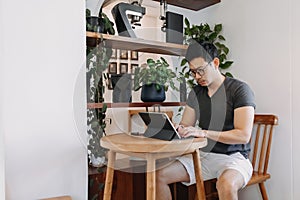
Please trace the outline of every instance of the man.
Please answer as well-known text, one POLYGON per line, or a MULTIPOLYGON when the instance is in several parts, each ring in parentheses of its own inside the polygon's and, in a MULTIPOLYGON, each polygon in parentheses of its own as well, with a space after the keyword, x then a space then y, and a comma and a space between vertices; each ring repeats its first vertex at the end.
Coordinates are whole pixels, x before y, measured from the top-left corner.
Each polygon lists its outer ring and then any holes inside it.
MULTIPOLYGON (((200 150, 200 154, 202 167, 202 175, 204 180, 217 178, 217 189, 220 200, 238 200, 238 190, 244 187, 252 176, 252 166, 247 156, 250 149, 249 142, 252 130, 255 106, 253 93, 247 84, 238 80, 224 76, 219 70, 219 60, 217 56, 217 49, 213 44, 205 43, 207 44, 192 43, 188 48, 186 56, 190 69, 190 73, 195 79, 198 84, 192 90, 189 95, 185 109, 179 126, 177 126, 179 134, 183 137, 206 137, 208 140, 208 145, 200 150)), ((195 177, 193 163, 191 155, 177 157, 176 161, 164 168, 157 171, 156 195, 157 199, 166 200, 171 199, 171 195, 168 184, 178 182, 188 185, 195 183, 195 177)))

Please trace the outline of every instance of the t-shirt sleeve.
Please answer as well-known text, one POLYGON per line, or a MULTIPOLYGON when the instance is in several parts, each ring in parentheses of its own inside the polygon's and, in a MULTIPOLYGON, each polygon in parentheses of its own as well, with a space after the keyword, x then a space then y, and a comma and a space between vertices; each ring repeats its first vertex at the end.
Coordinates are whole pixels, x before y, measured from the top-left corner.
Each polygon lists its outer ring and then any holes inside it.
POLYGON ((195 109, 197 106, 196 106, 198 103, 196 92, 197 89, 194 87, 190 92, 187 99, 186 104, 190 107, 195 109))
POLYGON ((251 106, 255 108, 256 107, 255 103, 255 99, 254 94, 250 87, 245 83, 242 83, 235 91, 234 96, 235 100, 234 101, 234 109, 245 106, 251 106))

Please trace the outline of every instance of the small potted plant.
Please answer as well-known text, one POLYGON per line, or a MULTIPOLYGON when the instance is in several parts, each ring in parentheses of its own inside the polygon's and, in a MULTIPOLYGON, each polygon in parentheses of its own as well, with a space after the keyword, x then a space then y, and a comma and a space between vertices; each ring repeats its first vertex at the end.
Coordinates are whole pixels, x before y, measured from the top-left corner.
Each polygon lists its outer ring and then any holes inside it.
POLYGON ((176 74, 169 66, 166 60, 162 56, 159 60, 147 59, 146 65, 136 69, 134 75, 134 90, 136 91, 142 88, 141 95, 141 100, 144 102, 163 102, 165 99, 165 91, 168 91, 169 86, 170 87, 175 90, 179 89, 175 86, 176 74))
POLYGON ((89 31, 94 32, 105 33, 113 35, 115 34, 114 25, 114 23, 108 18, 106 14, 102 12, 102 8, 101 8, 98 16, 91 16, 91 11, 88 9, 86 9, 86 30, 89 31))

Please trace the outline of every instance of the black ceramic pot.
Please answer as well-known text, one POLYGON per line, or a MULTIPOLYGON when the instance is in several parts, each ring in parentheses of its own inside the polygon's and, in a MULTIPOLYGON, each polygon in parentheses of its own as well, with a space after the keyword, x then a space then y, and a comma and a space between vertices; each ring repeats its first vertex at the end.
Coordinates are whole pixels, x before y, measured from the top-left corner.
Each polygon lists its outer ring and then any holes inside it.
POLYGON ((86 21, 87 25, 86 27, 87 31, 102 33, 104 32, 104 24, 103 19, 96 16, 88 16, 87 18, 86 16, 86 21))
POLYGON ((166 97, 165 96, 165 91, 163 85, 160 90, 157 90, 154 83, 149 85, 144 85, 142 86, 141 95, 141 100, 144 102, 162 102, 164 101, 166 97))

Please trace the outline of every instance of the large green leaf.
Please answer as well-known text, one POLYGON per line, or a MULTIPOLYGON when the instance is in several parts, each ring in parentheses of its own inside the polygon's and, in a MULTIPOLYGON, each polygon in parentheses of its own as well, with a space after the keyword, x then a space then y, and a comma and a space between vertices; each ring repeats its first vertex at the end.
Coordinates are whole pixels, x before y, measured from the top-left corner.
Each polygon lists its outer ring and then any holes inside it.
POLYGON ((226 71, 225 76, 232 77, 233 79, 233 75, 229 72, 227 72, 226 71))
POLYGON ((229 52, 229 48, 227 48, 224 44, 223 50, 225 53, 226 54, 230 53, 229 52))
POLYGON ((217 24, 214 26, 214 30, 217 34, 221 32, 222 30, 222 24, 217 24))
POLYGON ((190 24, 189 20, 185 17, 184 21, 187 28, 190 28, 190 24))
POLYGON ((147 65, 150 67, 154 67, 155 65, 155 61, 152 59, 147 59, 147 65))
POLYGON ((222 69, 226 69, 230 67, 233 63, 233 61, 227 61, 224 63, 220 64, 220 68, 222 69))
POLYGON ((226 54, 220 54, 219 57, 220 62, 223 63, 224 60, 226 60, 226 54))
POLYGON ((218 35, 218 39, 222 40, 223 41, 227 40, 223 37, 225 36, 220 35, 218 35))
POLYGON ((209 38, 209 42, 213 42, 217 37, 217 33, 216 32, 212 32, 208 37, 209 38))
POLYGON ((187 60, 184 58, 183 60, 182 58, 181 65, 182 66, 183 66, 187 64, 187 60))
MULTIPOLYGON (((159 58, 163 61, 163 63, 164 65, 169 66, 169 65, 166 60, 162 57, 159 58)), ((157 62, 160 63, 159 59, 157 62)))

